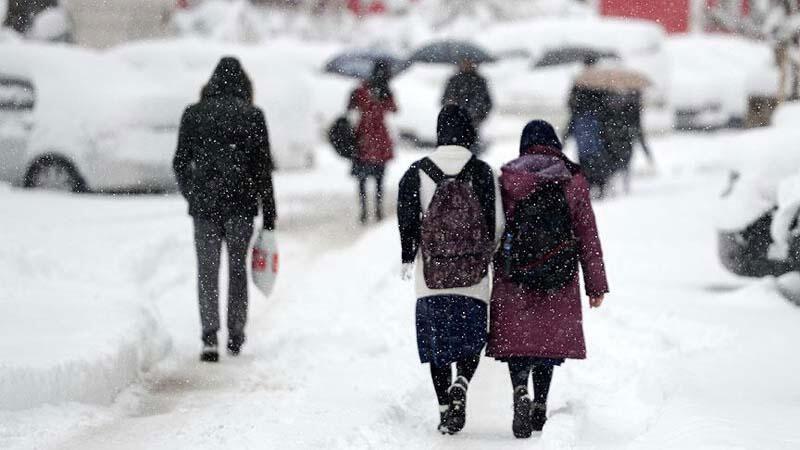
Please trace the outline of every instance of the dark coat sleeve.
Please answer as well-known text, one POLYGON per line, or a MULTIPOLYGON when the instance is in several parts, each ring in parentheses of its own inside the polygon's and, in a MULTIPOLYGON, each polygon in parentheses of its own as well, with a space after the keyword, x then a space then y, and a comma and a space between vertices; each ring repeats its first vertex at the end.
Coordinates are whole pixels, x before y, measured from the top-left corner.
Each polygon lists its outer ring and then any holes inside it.
POLYGON ((401 244, 401 258, 403 263, 411 263, 415 260, 418 250, 421 237, 421 213, 420 188, 420 178, 418 164, 414 163, 408 170, 401 179, 399 186, 398 202, 397 211, 401 244))
POLYGON ((486 79, 479 77, 475 87, 476 91, 475 93, 478 104, 477 105, 477 116, 476 118, 478 122, 483 122, 489 115, 493 107, 493 100, 486 79))
POLYGON ((589 184, 582 174, 577 174, 573 179, 568 189, 569 200, 575 234, 579 241, 579 252, 580 262, 584 278, 586 293, 591 297, 596 297, 609 292, 602 250, 597 228, 595 216, 591 205, 589 184))
POLYGON ((187 108, 184 112, 182 117, 180 126, 176 153, 173 159, 173 167, 180 192, 185 198, 189 199, 192 194, 192 174, 195 154, 194 150, 198 139, 195 119, 190 108, 187 108))
POLYGON ((255 173, 256 187, 261 204, 261 209, 263 216, 263 227, 270 230, 274 229, 277 216, 276 205, 274 197, 274 192, 272 174, 274 167, 272 157, 268 130, 264 114, 260 109, 255 109, 253 114, 252 135, 256 158, 255 165, 255 173))
POLYGON ((458 104, 458 94, 457 77, 452 77, 447 81, 446 85, 441 102, 441 106, 445 106, 451 104, 458 104))
POLYGON ((496 202, 495 179, 494 173, 489 165, 484 162, 478 160, 474 160, 474 174, 473 181, 474 189, 480 200, 484 215, 484 218, 487 225, 488 237, 490 241, 494 242, 496 237, 496 202))

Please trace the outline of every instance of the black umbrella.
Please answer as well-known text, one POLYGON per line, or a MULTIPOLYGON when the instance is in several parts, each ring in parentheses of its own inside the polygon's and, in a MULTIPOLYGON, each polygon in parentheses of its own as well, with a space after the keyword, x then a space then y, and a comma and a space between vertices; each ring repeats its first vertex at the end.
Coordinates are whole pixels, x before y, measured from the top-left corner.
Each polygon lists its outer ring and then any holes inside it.
POLYGON ((496 62, 496 59, 486 51, 474 44, 468 42, 447 40, 448 41, 439 41, 431 43, 415 51, 409 59, 410 62, 445 64, 460 64, 465 59, 477 64, 496 62))
POLYGON ((393 75, 396 75, 408 67, 408 62, 399 59, 388 53, 377 50, 353 50, 337 56, 328 62, 325 67, 325 72, 354 78, 367 79, 371 76, 375 62, 379 60, 383 60, 388 61, 392 69, 393 75))

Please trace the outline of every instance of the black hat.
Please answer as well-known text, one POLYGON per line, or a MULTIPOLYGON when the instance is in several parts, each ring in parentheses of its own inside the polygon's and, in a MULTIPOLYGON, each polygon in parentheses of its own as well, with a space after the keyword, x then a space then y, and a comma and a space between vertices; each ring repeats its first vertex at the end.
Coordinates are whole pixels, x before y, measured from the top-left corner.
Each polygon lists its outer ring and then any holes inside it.
POLYGON ((475 129, 470 116, 465 110, 455 105, 448 105, 443 107, 438 117, 437 126, 437 145, 441 146, 448 145, 457 145, 468 149, 472 148, 477 138, 475 129))

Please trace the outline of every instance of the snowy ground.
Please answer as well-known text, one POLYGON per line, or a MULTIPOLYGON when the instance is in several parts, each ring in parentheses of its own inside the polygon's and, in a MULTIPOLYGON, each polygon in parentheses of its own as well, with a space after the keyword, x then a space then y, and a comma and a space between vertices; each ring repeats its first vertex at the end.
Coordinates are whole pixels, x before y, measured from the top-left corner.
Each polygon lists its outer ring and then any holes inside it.
MULTIPOLYGON (((714 201, 726 182, 719 162, 733 136, 682 135, 654 141, 660 175, 636 179, 633 196, 605 201, 596 207, 613 291, 602 310, 584 311, 590 358, 558 368, 551 398, 551 419, 544 433, 532 441, 515 441, 511 434, 511 393, 504 366, 485 359, 471 387, 466 430, 455 438, 436 434, 436 405, 426 368, 417 362, 413 323, 412 285, 399 281, 399 248, 394 219, 364 229, 355 226, 355 191, 344 164, 326 153, 313 173, 281 173, 277 179, 283 268, 274 298, 266 300, 253 291, 248 346, 238 361, 225 358, 216 367, 197 363, 199 326, 196 312, 191 224, 178 197, 61 196, 0 188, 4 214, 0 226, 6 242, 0 249, 0 326, 4 333, 0 347, 0 448, 128 449, 221 448, 621 448, 799 448, 800 387, 797 383, 800 310, 780 298, 770 280, 750 281, 728 275, 717 262, 712 218, 714 201)), ((514 140, 499 140, 488 157, 495 166, 515 153, 514 140)), ((406 150, 391 172, 392 185, 416 153, 406 150)))

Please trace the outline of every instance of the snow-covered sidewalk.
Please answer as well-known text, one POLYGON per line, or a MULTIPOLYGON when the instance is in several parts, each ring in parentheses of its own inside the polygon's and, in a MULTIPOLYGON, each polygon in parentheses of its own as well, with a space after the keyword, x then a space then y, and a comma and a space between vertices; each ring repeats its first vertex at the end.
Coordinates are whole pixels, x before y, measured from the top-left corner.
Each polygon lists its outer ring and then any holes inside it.
MULTIPOLYGON (((711 208, 725 181, 724 172, 681 170, 687 139, 667 139, 654 142, 662 163, 660 177, 636 182, 634 196, 606 201, 597 208, 613 291, 603 309, 584 312, 590 359, 558 368, 551 397, 551 419, 543 435, 531 441, 515 441, 511 434, 511 394, 505 366, 485 358, 470 389, 467 427, 461 435, 446 438, 435 432, 436 404, 426 367, 418 364, 414 339, 412 286, 399 280, 399 247, 394 220, 362 229, 356 226, 354 187, 343 163, 324 156, 320 168, 312 173, 280 174, 276 181, 281 217, 282 275, 273 298, 266 300, 253 291, 248 343, 242 357, 212 366, 197 363, 199 326, 196 309, 191 223, 180 198, 107 198, 87 196, 64 198, 6 190, 0 193, 9 213, 8 244, 0 254, 4 279, 3 301, 22 302, 27 292, 62 293, 69 299, 120 297, 117 303, 149 311, 155 328, 171 336, 170 354, 108 407, 105 400, 78 398, 101 406, 69 403, 0 414, 0 448, 166 448, 609 448, 797 448, 800 432, 791 421, 800 415, 800 390, 794 378, 800 367, 792 345, 800 339, 800 311, 775 294, 770 281, 749 282, 726 274, 717 262, 711 208), (26 268, 20 255, 38 261, 44 255, 83 255, 73 263, 57 258, 50 273, 26 268)), ((104 314, 98 300, 66 309, 85 323, 96 346, 109 344, 101 331, 123 314, 136 323, 126 306, 104 314), (83 317, 79 307, 93 310, 83 317)), ((17 349, 33 330, 18 322, 2 343, 3 364, 24 362, 17 349)), ((502 142, 488 157, 494 165, 512 156, 514 143, 502 142)), ((391 174, 392 184, 415 154, 405 153, 391 174)), ((55 305, 49 326, 59 327, 55 305)), ((42 355, 58 355, 59 346, 42 355)))

